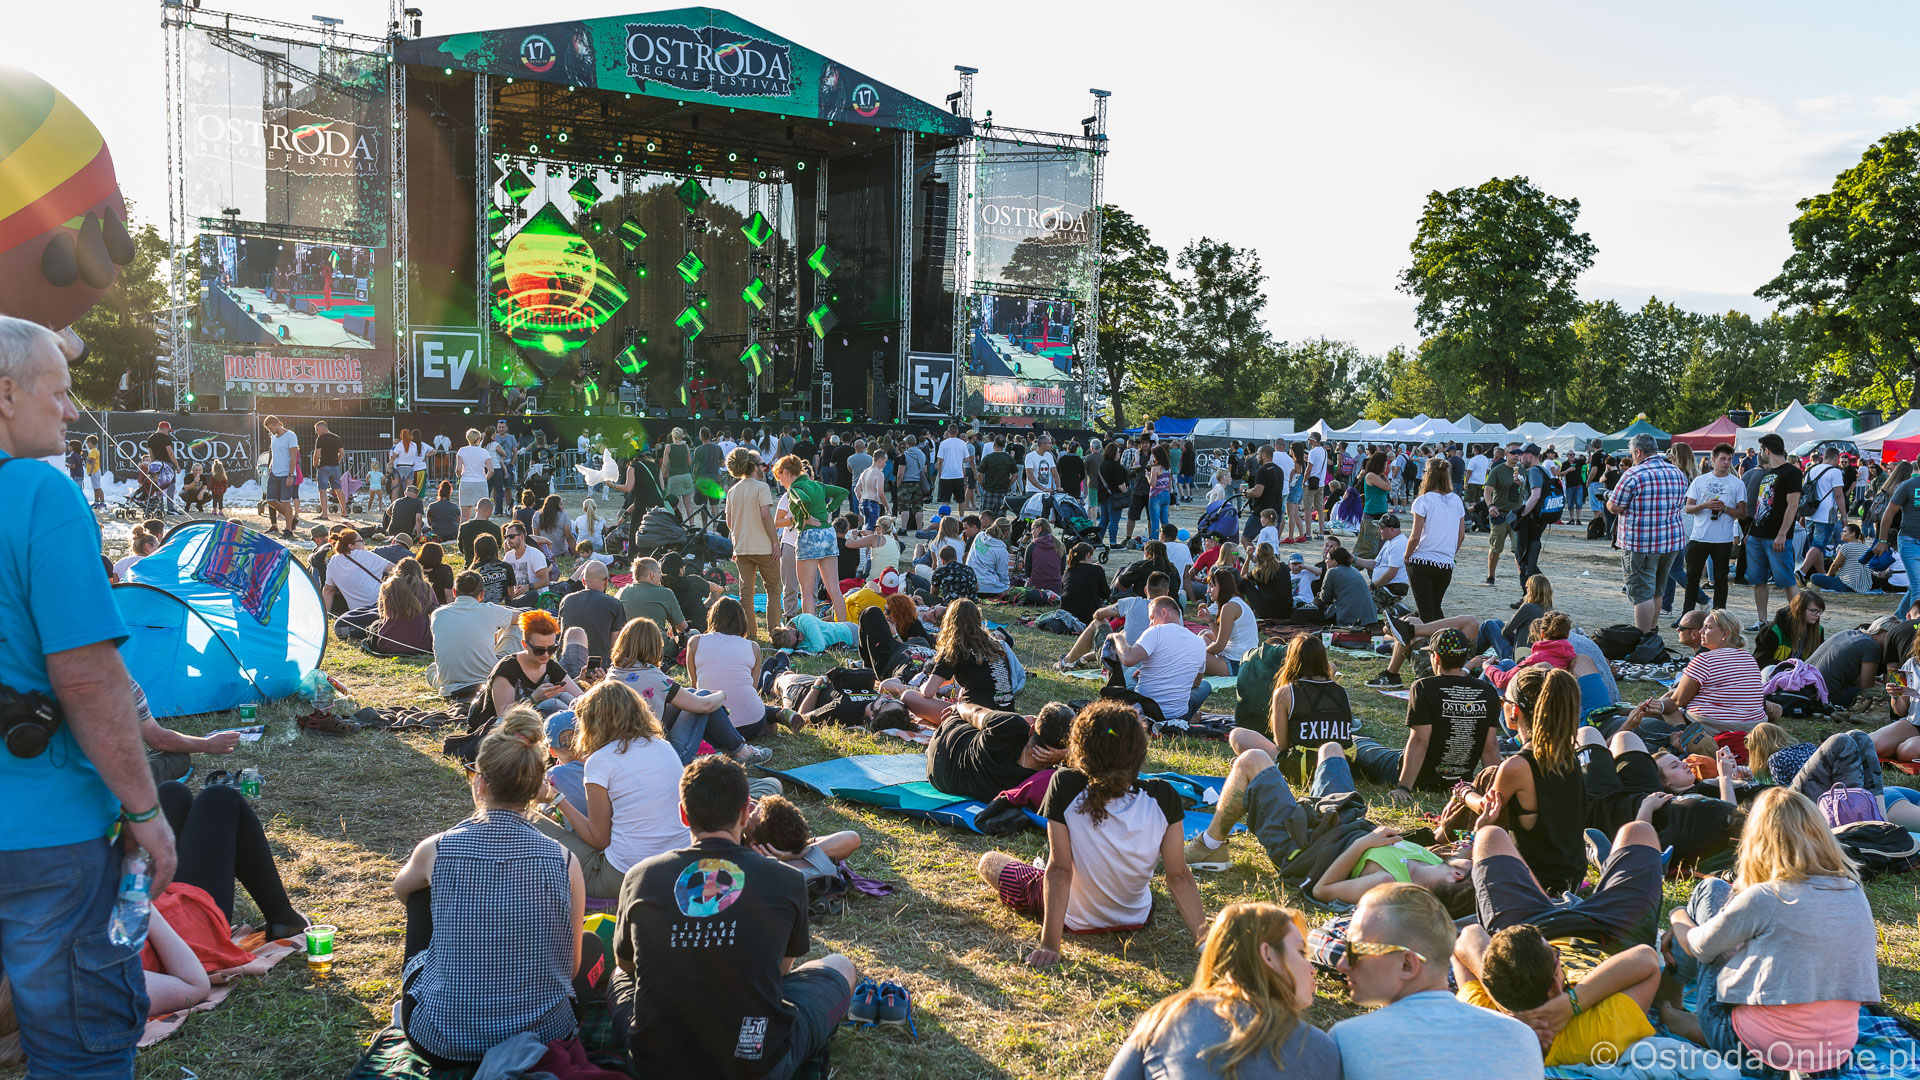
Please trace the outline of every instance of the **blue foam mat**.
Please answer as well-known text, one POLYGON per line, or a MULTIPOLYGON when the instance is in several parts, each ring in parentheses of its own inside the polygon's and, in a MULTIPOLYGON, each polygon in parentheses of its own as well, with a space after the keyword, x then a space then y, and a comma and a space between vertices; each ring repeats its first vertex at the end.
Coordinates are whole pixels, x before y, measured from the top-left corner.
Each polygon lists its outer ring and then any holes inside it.
MULTIPOLYGON (((1213 813, 1197 810, 1189 810, 1184 814, 1183 833, 1186 840, 1191 841, 1207 830, 1213 820, 1213 813)), ((1046 819, 1033 811, 1029 810, 1025 812, 1029 820, 1038 827, 1044 829, 1048 824, 1046 819)), ((1235 823, 1229 833, 1243 833, 1247 831, 1244 821, 1235 823)))

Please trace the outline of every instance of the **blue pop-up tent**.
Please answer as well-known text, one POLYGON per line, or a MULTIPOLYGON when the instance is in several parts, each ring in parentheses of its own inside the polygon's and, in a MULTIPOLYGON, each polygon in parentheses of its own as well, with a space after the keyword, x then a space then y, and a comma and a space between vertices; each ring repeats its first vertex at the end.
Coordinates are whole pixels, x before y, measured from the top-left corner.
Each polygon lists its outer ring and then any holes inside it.
POLYGON ((129 671, 145 692, 153 715, 160 718, 221 711, 286 697, 298 690, 302 677, 319 666, 327 642, 327 622, 315 581, 288 549, 265 536, 231 522, 190 522, 174 528, 157 551, 132 566, 128 581, 115 587, 114 595, 130 635, 120 649, 129 671))

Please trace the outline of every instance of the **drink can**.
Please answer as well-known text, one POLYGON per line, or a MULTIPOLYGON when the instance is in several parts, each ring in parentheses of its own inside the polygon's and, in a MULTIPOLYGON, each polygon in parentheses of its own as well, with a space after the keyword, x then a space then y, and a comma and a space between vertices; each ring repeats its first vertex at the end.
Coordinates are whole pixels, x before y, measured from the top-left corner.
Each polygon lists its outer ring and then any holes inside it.
POLYGON ((260 792, 261 780, 259 771, 254 768, 247 768, 242 771, 240 779, 240 790, 244 797, 251 798, 257 798, 260 792))
POLYGON ((242 720, 251 722, 257 718, 257 706, 251 703, 243 704, 239 708, 240 716, 242 720))

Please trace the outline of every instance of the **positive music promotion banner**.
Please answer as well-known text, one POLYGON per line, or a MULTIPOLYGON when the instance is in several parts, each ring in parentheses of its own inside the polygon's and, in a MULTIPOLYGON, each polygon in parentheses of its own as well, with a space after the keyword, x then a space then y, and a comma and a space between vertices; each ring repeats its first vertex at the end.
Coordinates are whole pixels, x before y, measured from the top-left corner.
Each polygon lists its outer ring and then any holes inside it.
POLYGON ((909 353, 909 397, 907 415, 909 419, 945 419, 954 416, 958 381, 954 356, 947 354, 915 353, 909 353))
POLYGON ((272 396, 335 395, 357 397, 364 394, 361 359, 352 356, 326 357, 281 356, 264 353, 229 353, 222 354, 227 392, 272 396))
POLYGON ((1075 295, 1083 294, 1090 283, 1094 254, 1092 240, 1093 157, 1089 153, 1021 145, 1003 140, 980 140, 976 161, 977 195, 973 202, 973 246, 977 281, 1075 295))
POLYGON ((1079 420, 1084 416, 1084 396, 1077 382, 1043 382, 1009 378, 969 376, 965 379, 966 395, 965 414, 969 417, 1046 417, 1079 420))

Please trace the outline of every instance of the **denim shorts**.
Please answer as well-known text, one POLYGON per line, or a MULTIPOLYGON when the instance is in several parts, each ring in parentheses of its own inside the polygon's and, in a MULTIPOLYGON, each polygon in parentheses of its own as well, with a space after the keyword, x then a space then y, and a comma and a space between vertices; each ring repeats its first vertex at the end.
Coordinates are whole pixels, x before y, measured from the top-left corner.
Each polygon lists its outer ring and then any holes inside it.
POLYGON ((809 561, 836 557, 838 548, 836 531, 829 525, 802 530, 799 535, 796 556, 800 561, 809 561))
POLYGON ((1782 588, 1790 588, 1795 584, 1793 550, 1790 542, 1780 551, 1773 550, 1773 540, 1750 536, 1746 540, 1747 564, 1745 584, 1758 586, 1767 583, 1769 570, 1772 584, 1782 588))
POLYGON ((298 486, 291 475, 283 476, 270 474, 267 479, 265 500, 271 502, 291 502, 299 499, 298 486))
POLYGON ((318 487, 323 491, 331 490, 336 491, 342 490, 342 484, 341 480, 342 470, 341 466, 318 466, 315 471, 315 477, 318 487))

